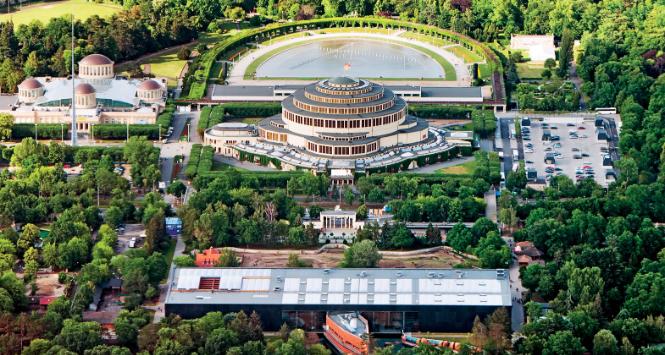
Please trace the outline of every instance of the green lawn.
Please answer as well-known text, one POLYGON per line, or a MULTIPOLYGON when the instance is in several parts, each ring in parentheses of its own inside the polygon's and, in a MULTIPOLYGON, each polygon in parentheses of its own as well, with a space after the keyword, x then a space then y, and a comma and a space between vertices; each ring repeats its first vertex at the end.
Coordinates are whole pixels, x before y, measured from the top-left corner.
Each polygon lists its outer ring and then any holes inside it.
POLYGON ((0 21, 7 21, 11 18, 16 29, 21 24, 28 24, 34 20, 38 20, 45 24, 52 18, 64 16, 68 16, 73 13, 77 20, 84 20, 94 15, 98 15, 101 17, 109 17, 123 9, 119 5, 108 3, 98 3, 81 0, 66 0, 62 1, 37 2, 29 5, 24 5, 21 9, 8 14, 4 13, 0 15, 0 21))
POLYGON ((453 43, 440 38, 438 38, 422 34, 411 32, 404 32, 398 36, 405 38, 412 39, 423 42, 431 44, 437 46, 443 46, 453 44, 453 43))
POLYGON ((541 75, 544 69, 542 62, 527 62, 523 63, 516 63, 518 78, 525 79, 542 79, 541 75))
POLYGON ((150 64, 150 73, 158 77, 166 77, 168 80, 168 84, 169 88, 175 88, 177 81, 179 75, 186 63, 186 61, 177 58, 177 53, 178 49, 177 48, 161 55, 150 58, 140 65, 145 71, 145 64, 150 64))
MULTIPOLYGON (((438 54, 426 48, 424 48, 415 44, 392 41, 381 39, 383 41, 413 48, 429 56, 439 64, 443 68, 445 75, 445 79, 433 78, 424 78, 428 80, 448 80, 452 81, 456 80, 456 74, 455 69, 451 63, 438 54)), ((247 68, 244 74, 244 79, 248 80, 254 78, 253 76, 259 66, 275 55, 289 49, 302 45, 316 41, 326 40, 324 39, 313 39, 289 44, 272 50, 264 54, 252 62, 247 68)), ((322 78, 262 78, 259 79, 277 79, 300 80, 316 80, 322 78)), ((383 80, 412 80, 416 78, 380 78, 383 80)), ((375 78, 366 78, 369 79, 377 79, 375 78)))
POLYGON ((469 50, 464 47, 460 45, 450 47, 446 48, 446 49, 464 60, 465 63, 471 63, 482 62, 484 59, 473 51, 469 50))
POLYGON ((476 160, 472 160, 461 164, 441 169, 438 171, 441 173, 453 175, 469 175, 473 174, 476 166, 476 160))

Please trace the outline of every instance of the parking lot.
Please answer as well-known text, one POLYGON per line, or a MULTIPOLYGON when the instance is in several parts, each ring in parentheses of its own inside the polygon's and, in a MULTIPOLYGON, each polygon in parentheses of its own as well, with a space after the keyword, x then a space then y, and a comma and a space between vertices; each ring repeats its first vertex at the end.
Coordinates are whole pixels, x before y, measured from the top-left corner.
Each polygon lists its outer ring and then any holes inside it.
POLYGON ((134 242, 135 240, 133 248, 137 248, 142 246, 145 239, 145 227, 141 224, 127 224, 122 227, 117 229, 118 239, 116 246, 116 252, 120 254, 130 248, 130 242, 133 238, 134 242))
POLYGON ((597 136, 597 131, 593 120, 572 117, 570 118, 547 118, 540 120, 531 119, 531 127, 522 126, 522 146, 527 173, 535 170, 537 181, 549 181, 553 176, 566 175, 575 182, 585 178, 594 178, 599 185, 606 187, 613 177, 607 177, 606 172, 612 169, 612 166, 603 166, 603 162, 608 150, 608 141, 603 139, 599 140, 597 136), (555 161, 545 162, 546 157, 555 161))

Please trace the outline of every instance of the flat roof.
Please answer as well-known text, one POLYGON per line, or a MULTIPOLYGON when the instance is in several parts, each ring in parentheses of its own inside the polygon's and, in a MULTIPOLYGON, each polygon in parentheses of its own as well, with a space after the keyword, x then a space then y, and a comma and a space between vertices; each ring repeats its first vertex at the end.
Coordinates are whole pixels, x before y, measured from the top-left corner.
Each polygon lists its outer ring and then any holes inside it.
POLYGON ((224 304, 247 305, 341 305, 470 306, 512 306, 507 269, 353 269, 290 268, 187 268, 176 268, 175 275, 166 299, 166 304, 224 304))
MULTIPOLYGON (((276 86, 260 85, 248 85, 244 86, 234 85, 222 85, 214 84, 211 97, 273 97, 273 89, 277 91, 295 91, 299 89, 303 89, 308 84, 296 85, 280 85, 276 86)), ((422 97, 441 98, 482 98, 482 87, 420 87, 422 93, 422 97)), ((386 85, 385 88, 395 92, 418 90, 419 87, 403 85, 386 85)))
POLYGON ((10 95, 8 95, 2 94, 4 95, 0 95, 0 110, 8 110, 10 109, 12 105, 16 104, 18 99, 18 96, 14 94, 10 95))

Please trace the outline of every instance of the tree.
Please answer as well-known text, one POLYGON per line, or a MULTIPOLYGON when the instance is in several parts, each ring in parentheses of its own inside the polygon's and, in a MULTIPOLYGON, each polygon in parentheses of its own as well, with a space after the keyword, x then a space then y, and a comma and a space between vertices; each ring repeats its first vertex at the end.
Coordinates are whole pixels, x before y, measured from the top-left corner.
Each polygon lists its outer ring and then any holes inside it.
POLYGON ((207 336, 205 341, 204 352, 207 354, 222 354, 226 353, 229 348, 239 343, 237 335, 234 331, 227 329, 223 328, 219 328, 212 331, 212 333, 207 336))
POLYGON ((12 128, 14 124, 14 118, 12 115, 5 113, 0 113, 0 140, 6 140, 11 138, 12 134, 12 128))
POLYGON ((438 227, 434 227, 430 222, 425 233, 426 240, 428 245, 433 246, 441 245, 442 242, 441 233, 438 227))
POLYGON ((185 194, 187 188, 183 182, 179 180, 176 180, 167 187, 167 192, 175 196, 179 199, 185 194))
POLYGON ((572 332, 568 330, 559 331, 550 336, 545 343, 543 349, 543 355, 581 355, 586 351, 579 338, 575 337, 572 332))
POLYGON ((446 243, 454 249, 458 251, 465 252, 469 246, 473 245, 473 238, 471 230, 461 223, 457 223, 447 234, 446 239, 446 243))
POLYGON ((343 259, 340 267, 357 268, 369 268, 376 267, 382 256, 381 255, 374 241, 368 240, 364 240, 353 244, 345 250, 343 259))
POLYGON ((551 71, 556 66, 556 62, 555 59, 551 58, 547 58, 544 63, 544 67, 548 70, 551 71))
POLYGON ((183 46, 178 50, 177 55, 178 59, 183 60, 187 60, 189 59, 191 55, 191 51, 187 46, 183 46))
POLYGON ((236 267, 240 266, 239 259, 236 252, 233 250, 228 248, 224 248, 221 252, 219 260, 216 266, 223 267, 236 267))
POLYGON ((36 242, 40 239, 40 228, 30 222, 23 227, 19 239, 17 243, 19 254, 23 254, 26 250, 34 246, 36 242))
POLYGON ((612 332, 606 329, 602 329, 594 336, 593 341, 593 355, 613 355, 618 354, 619 350, 617 341, 615 337, 612 332))
POLYGON ((297 253, 290 253, 288 257, 287 265, 285 266, 289 267, 298 268, 304 267, 307 265, 299 258, 297 253))
POLYGON ((356 218, 359 220, 363 220, 367 219, 368 215, 368 209, 366 205, 364 204, 363 204, 359 206, 356 212, 356 218))
POLYGON ((123 212, 119 207, 115 206, 110 206, 112 207, 107 208, 104 214, 104 222, 113 228, 117 228, 122 223, 123 219, 123 212))
POLYGON ((572 60, 573 53, 574 35, 567 27, 563 31, 562 37, 559 50, 559 66, 557 70, 557 74, 560 78, 564 78, 568 76, 568 72, 570 67, 570 63, 572 60))
POLYGON ((54 338, 55 343, 77 353, 83 353, 85 349, 90 349, 101 344, 101 327, 99 323, 93 322, 81 322, 71 319, 66 319, 63 324, 63 327, 59 335, 54 338))

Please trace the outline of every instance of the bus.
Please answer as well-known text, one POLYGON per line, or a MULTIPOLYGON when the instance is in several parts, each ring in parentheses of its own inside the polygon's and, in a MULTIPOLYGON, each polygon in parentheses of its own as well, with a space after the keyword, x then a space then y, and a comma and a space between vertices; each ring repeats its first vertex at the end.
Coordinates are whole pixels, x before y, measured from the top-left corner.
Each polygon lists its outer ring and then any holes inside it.
POLYGON ((617 109, 614 107, 598 107, 600 108, 596 108, 595 111, 598 114, 615 114, 617 113, 617 109))

